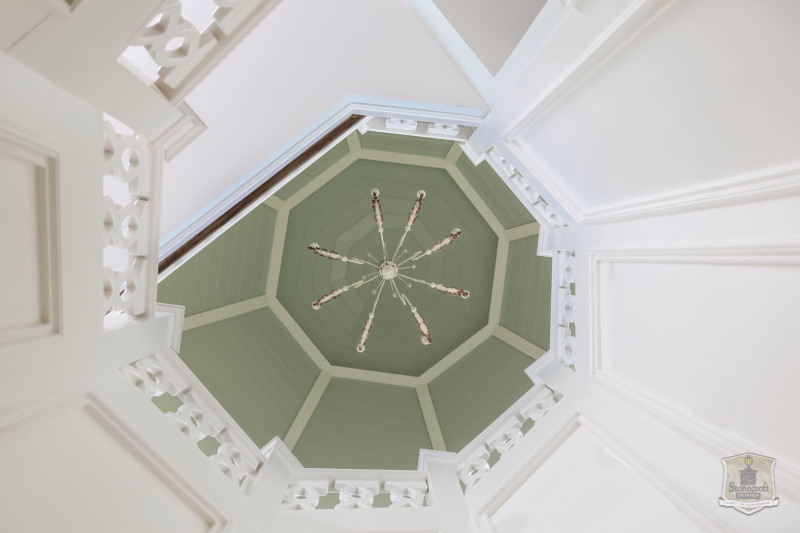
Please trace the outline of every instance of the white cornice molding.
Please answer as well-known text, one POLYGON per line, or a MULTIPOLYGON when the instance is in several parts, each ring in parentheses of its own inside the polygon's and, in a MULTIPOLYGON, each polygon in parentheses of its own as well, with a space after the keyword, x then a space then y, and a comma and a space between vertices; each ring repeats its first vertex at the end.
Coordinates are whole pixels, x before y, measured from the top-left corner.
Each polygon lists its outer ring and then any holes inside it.
POLYGON ((419 453, 417 471, 426 471, 429 460, 430 461, 455 463, 457 453, 443 451, 424 449, 420 449, 419 453))
POLYGON ((164 303, 157 303, 155 307, 156 317, 172 315, 172 329, 170 346, 176 353, 180 352, 181 339, 185 320, 185 307, 181 305, 177 305, 164 303))
POLYGON ((612 222, 698 210, 746 203, 800 194, 800 161, 790 164, 756 171, 678 190, 625 202, 582 211, 579 215, 581 224, 590 224, 612 222))

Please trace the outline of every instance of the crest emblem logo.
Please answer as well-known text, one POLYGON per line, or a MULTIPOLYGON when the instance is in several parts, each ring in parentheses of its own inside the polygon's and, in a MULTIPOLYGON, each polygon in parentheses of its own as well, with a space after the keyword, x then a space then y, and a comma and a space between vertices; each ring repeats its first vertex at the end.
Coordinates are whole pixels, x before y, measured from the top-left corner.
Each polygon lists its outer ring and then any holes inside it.
POLYGON ((780 500, 775 493, 774 473, 775 459, 751 453, 746 453, 721 459, 724 469, 722 495, 719 499, 719 505, 726 507, 732 507, 745 514, 752 514, 766 507, 778 506, 780 500))

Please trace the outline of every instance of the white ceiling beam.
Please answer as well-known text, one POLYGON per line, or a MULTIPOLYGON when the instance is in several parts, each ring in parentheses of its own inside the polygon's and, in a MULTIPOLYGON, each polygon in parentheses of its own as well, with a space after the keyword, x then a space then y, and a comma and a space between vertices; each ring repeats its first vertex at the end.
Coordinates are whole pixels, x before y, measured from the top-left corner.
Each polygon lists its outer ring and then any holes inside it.
POLYGON ((535 360, 542 356, 546 351, 544 349, 500 325, 497 325, 493 331, 493 335, 502 341, 516 349, 535 360))
POLYGON ((352 379, 382 384, 409 387, 416 387, 422 383, 419 377, 406 375, 360 369, 345 367, 331 365, 329 371, 334 377, 348 379, 352 379))
POLYGON ((509 243, 502 235, 498 240, 495 266, 490 303, 489 316, 489 326, 493 327, 499 324, 502 308, 502 301, 504 294, 504 290, 508 257, 509 243))
POLYGON ((285 201, 281 199, 273 194, 264 200, 263 203, 265 205, 272 208, 277 211, 280 211, 283 206, 285 205, 285 201))
POLYGON ((424 384, 416 387, 417 395, 431 442, 434 450, 443 451, 447 451, 445 442, 432 400, 428 386, 424 384))
POLYGON ((331 373, 331 365, 313 342, 299 325, 277 299, 270 302, 270 307, 280 321, 305 352, 320 369, 322 371, 331 373))
MULTIPOLYGON (((267 274, 267 279, 265 289, 265 293, 270 301, 277 301, 277 287, 280 274, 283 253, 289 215, 289 209, 285 207, 285 202, 282 202, 281 208, 277 210, 277 214, 273 236, 273 240, 270 252, 269 267, 267 274)), ((268 200, 276 197, 271 196, 268 200)))
POLYGON ((397 164, 422 166, 436 168, 447 168, 448 164, 442 157, 427 156, 415 154, 388 152, 378 150, 362 148, 358 154, 359 158, 397 164))
POLYGON ((518 226, 505 230, 504 236, 508 242, 536 235, 539 233, 540 227, 539 223, 534 221, 530 223, 518 226))
POLYGON ((494 327, 488 324, 477 332, 426 371, 420 377, 422 383, 427 384, 450 368, 483 342, 490 338, 494 327))
POLYGON ((463 144, 462 143, 454 142, 444 159, 450 163, 455 164, 463 153, 464 153, 462 148, 463 144))
POLYGON ((187 331, 229 318, 267 307, 268 301, 265 295, 259 296, 192 315, 184 318, 183 331, 187 331))
POLYGON ((285 436, 283 440, 284 444, 291 450, 294 448, 313 414, 323 395, 332 377, 330 373, 321 370, 318 376, 285 436))

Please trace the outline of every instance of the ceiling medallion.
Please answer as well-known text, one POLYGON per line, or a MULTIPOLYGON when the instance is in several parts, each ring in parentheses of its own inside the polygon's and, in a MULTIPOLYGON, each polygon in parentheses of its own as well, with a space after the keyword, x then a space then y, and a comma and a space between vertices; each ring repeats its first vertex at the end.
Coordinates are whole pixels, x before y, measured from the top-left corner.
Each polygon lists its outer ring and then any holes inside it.
POLYGON ((422 344, 427 345, 432 343, 430 331, 423 319, 405 294, 400 291, 397 285, 398 280, 410 287, 415 283, 421 284, 447 294, 469 298, 469 291, 411 277, 402 273, 403 270, 412 270, 416 268, 415 262, 440 250, 455 241, 461 232, 457 227, 450 234, 427 250, 419 250, 402 261, 400 259, 408 249, 399 250, 418 217, 426 193, 422 190, 418 191, 404 232, 391 259, 389 259, 384 238, 383 215, 381 208, 378 189, 371 189, 371 195, 374 215, 378 228, 383 254, 383 260, 379 262, 371 253, 366 255, 375 262, 362 259, 345 257, 334 251, 321 248, 316 242, 308 246, 315 254, 333 260, 371 266, 376 269, 373 273, 362 276, 360 281, 329 292, 312 303, 313 309, 318 310, 322 305, 335 299, 348 290, 361 287, 374 281, 379 280, 372 292, 376 297, 371 311, 365 324, 356 349, 360 353, 365 352, 365 345, 375 317, 375 311, 384 286, 388 281, 394 298, 399 298, 404 306, 408 305, 420 330, 422 344), (411 261, 411 265, 403 266, 411 261))

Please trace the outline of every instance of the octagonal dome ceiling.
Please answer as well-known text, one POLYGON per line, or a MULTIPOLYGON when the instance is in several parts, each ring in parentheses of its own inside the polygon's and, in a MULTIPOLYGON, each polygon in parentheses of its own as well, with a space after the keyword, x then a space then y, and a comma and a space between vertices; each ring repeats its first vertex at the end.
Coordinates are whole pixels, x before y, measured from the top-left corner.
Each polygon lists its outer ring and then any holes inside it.
POLYGON ((290 210, 277 294, 279 300, 332 365, 419 376, 487 324, 497 247, 497 236, 445 169, 359 159, 290 210), (405 263, 416 268, 400 272, 415 278, 470 290, 470 297, 466 299, 444 294, 427 286, 396 278, 398 288, 418 310, 431 332, 433 343, 423 346, 419 329, 409 307, 402 303, 390 286, 384 286, 364 354, 356 351, 362 330, 376 298, 372 291, 377 289, 380 279, 357 289, 352 289, 317 310, 312 309, 311 303, 330 290, 357 282, 376 271, 373 267, 315 257, 307 248, 311 242, 349 257, 383 259, 382 247, 372 210, 370 190, 377 187, 384 217, 384 235, 390 259, 401 238, 418 190, 427 192, 419 216, 403 243, 404 259, 419 250, 426 251, 458 228, 463 232, 450 246, 417 261, 405 263))
POLYGON ((277 434, 307 467, 362 468, 415 468, 419 448, 458 451, 533 385, 522 371, 549 347, 551 265, 549 259, 537 256, 538 224, 486 162, 475 167, 456 142, 384 133, 351 133, 181 265, 158 285, 158 301, 186 306, 181 357, 254 442, 261 447, 277 434), (433 343, 423 346, 413 314, 385 286, 364 354, 355 349, 374 300, 373 285, 350 290, 315 311, 311 302, 333 289, 359 281, 375 268, 326 259, 307 250, 311 242, 349 257, 383 257, 372 209, 370 189, 379 188, 387 246, 390 256, 402 235, 418 189, 427 191, 419 217, 404 241, 405 256, 427 249, 458 227, 463 233, 446 248, 414 262, 417 269, 402 271, 417 278, 471 291, 467 300, 417 284, 399 285, 429 326, 433 343))

